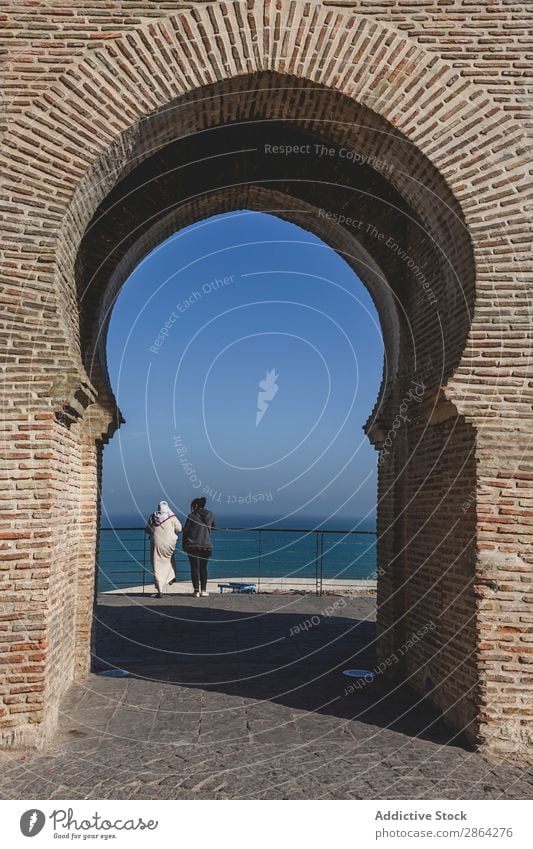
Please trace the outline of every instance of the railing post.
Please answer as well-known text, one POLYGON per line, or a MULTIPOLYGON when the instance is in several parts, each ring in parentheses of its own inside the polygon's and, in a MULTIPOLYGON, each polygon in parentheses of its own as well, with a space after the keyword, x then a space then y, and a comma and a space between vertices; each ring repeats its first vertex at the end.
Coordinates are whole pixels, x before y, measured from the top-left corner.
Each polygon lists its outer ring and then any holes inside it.
POLYGON ((323 594, 323 563, 324 541, 324 531, 320 531, 320 562, 319 585, 319 595, 322 596, 323 594))
POLYGON ((319 532, 315 530, 315 591, 315 595, 319 596, 318 583, 319 558, 319 532))
POLYGON ((143 535, 143 579, 142 588, 143 586, 142 592, 144 596, 145 593, 145 586, 146 564, 146 551, 147 535, 145 532, 143 535))
POLYGON ((323 559, 323 533, 321 530, 319 533, 319 563, 318 586, 318 595, 321 596, 322 594, 322 581, 323 559))

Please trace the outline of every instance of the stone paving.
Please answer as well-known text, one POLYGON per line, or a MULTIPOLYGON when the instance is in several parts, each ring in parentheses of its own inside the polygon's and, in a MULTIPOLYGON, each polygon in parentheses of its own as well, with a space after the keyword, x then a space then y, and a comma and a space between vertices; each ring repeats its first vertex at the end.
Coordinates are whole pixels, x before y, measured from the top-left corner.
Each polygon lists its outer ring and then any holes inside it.
POLYGON ((59 735, 49 752, 38 754, 3 753, 0 797, 34 799, 151 798, 378 799, 533 798, 533 775, 525 764, 490 761, 471 751, 439 719, 432 709, 406 688, 391 690, 377 676, 374 682, 346 693, 351 681, 340 672, 346 667, 371 668, 374 664, 375 600, 367 595, 349 598, 267 594, 258 596, 212 595, 207 599, 178 596, 158 600, 140 596, 101 596, 97 610, 97 638, 94 672, 86 683, 73 687, 62 704, 59 735), (115 667, 131 672, 129 678, 104 677, 97 673, 115 667))

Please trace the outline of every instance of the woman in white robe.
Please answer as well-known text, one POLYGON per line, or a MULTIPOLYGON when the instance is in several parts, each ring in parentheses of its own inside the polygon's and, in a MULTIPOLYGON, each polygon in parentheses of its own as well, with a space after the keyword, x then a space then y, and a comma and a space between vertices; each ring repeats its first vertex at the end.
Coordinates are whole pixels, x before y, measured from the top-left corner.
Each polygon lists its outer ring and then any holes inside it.
POLYGON ((170 583, 175 580, 175 569, 174 554, 176 546, 178 533, 182 530, 181 524, 170 508, 166 501, 160 501, 156 511, 152 513, 147 523, 146 532, 150 534, 151 542, 150 553, 156 591, 153 597, 162 597, 164 591, 170 583))

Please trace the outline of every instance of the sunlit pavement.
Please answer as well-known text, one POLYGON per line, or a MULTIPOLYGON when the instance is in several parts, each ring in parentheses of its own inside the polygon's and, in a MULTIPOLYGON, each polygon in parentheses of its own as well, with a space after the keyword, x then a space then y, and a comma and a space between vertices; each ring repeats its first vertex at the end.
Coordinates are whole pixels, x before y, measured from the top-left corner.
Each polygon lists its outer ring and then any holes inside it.
POLYGON ((489 760, 472 752, 407 688, 392 690, 379 676, 358 686, 341 672, 346 668, 375 668, 375 600, 371 597, 219 594, 200 599, 175 595, 161 600, 141 596, 100 596, 94 672, 85 684, 73 687, 62 705, 59 736, 50 751, 39 755, 3 754, 0 794, 4 798, 364 798, 426 798, 430 799, 525 798, 533 797, 533 775, 525 764, 489 760), (106 677, 98 673, 112 669, 126 670, 128 677, 106 677))

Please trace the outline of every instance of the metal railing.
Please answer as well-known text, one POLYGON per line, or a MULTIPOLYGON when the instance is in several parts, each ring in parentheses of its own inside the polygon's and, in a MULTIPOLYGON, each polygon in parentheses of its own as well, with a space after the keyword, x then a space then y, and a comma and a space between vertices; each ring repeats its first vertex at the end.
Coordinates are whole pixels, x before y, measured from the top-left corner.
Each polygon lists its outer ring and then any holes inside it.
MULTIPOLYGON (((310 591, 322 596, 325 586, 340 586, 339 582, 366 581, 375 579, 376 563, 375 545, 376 535, 374 531, 278 528, 274 527, 244 528, 224 527, 212 531, 214 552, 209 562, 209 581, 253 579, 259 590, 278 585, 310 591)), ((149 538, 142 527, 100 528, 98 567, 98 590, 102 592, 135 588, 144 593, 153 587, 149 538)), ((176 581, 190 581, 188 558, 182 550, 180 535, 175 553, 176 581)))

